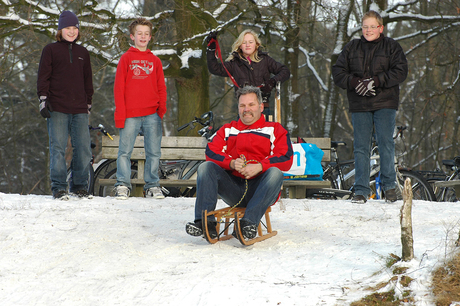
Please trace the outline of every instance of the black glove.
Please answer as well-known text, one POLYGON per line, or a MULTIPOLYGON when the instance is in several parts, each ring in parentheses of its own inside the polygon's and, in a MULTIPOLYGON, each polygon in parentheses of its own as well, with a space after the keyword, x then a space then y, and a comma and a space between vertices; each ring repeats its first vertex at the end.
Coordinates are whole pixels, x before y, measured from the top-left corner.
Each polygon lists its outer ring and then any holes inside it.
POLYGON ((276 85, 276 81, 273 79, 271 79, 268 81, 261 87, 261 91, 265 93, 269 93, 270 94, 272 90, 275 86, 276 85))
POLYGON ((208 50, 210 50, 212 51, 216 49, 217 33, 216 31, 211 31, 207 37, 206 39, 207 43, 208 50))
POLYGON ((370 78, 366 79, 362 79, 358 80, 358 83, 356 87, 355 86, 355 91, 358 95, 365 96, 374 96, 376 95, 375 91, 375 87, 373 78, 370 78))
POLYGON ((39 108, 41 116, 45 118, 49 118, 51 117, 50 112, 54 111, 53 110, 51 105, 47 99, 46 97, 41 97, 39 101, 39 108))

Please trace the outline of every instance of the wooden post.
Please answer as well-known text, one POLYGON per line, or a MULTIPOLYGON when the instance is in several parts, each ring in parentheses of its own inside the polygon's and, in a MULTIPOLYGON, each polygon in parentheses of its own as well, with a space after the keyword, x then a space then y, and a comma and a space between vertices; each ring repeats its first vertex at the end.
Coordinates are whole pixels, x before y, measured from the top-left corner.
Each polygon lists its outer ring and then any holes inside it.
POLYGON ((281 110, 280 91, 280 82, 277 82, 276 85, 275 105, 274 110, 274 118, 275 122, 281 123, 281 110))
POLYGON ((411 214, 412 206, 412 198, 413 198, 411 182, 410 178, 406 178, 404 185, 403 192, 403 205, 401 208, 401 214, 400 218, 401 230, 402 254, 402 261, 411 261, 414 257, 413 243, 412 220, 411 214))

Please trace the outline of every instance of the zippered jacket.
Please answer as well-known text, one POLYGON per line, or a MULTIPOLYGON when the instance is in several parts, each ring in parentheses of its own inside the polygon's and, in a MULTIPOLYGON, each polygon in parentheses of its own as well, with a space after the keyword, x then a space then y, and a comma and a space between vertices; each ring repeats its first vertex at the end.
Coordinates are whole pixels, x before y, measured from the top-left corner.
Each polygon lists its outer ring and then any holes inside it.
POLYGON ((381 34, 377 40, 368 42, 362 35, 360 39, 355 39, 348 43, 340 54, 332 69, 333 78, 336 85, 347 90, 347 95, 349 103, 349 110, 352 112, 358 112, 373 111, 386 108, 393 109, 398 109, 399 103, 399 84, 403 82, 406 78, 408 73, 408 64, 403 50, 398 42, 381 34), (374 78, 376 86, 375 90, 376 96, 361 96, 356 93, 353 84, 355 80, 359 78, 374 78))
MULTIPOLYGON (((268 53, 262 51, 258 51, 258 55, 261 60, 262 61, 249 63, 247 60, 241 58, 237 52, 233 52, 234 59, 229 61, 225 61, 224 65, 235 80, 240 88, 247 86, 263 87, 266 84, 279 82, 283 82, 289 79, 290 75, 290 70, 283 64, 276 61, 268 55, 268 53), (273 78, 273 82, 269 80, 273 78)), ((210 73, 218 76, 229 77, 221 62, 215 55, 215 51, 207 50, 207 63, 210 73)), ((269 97, 271 93, 262 92, 264 96, 269 97)))
POLYGON ((266 122, 263 115, 261 118, 253 124, 249 126, 245 125, 241 120, 231 122, 226 124, 217 131, 212 140, 207 146, 206 151, 206 161, 212 161, 224 169, 231 171, 233 175, 244 178, 239 172, 230 168, 231 159, 235 159, 244 155, 247 161, 260 162, 264 172, 271 167, 276 167, 283 171, 289 170, 293 161, 293 151, 288 131, 280 124, 276 122, 266 122))
POLYGON ((115 107, 114 119, 116 128, 124 128, 126 118, 146 116, 157 113, 161 119, 166 112, 167 89, 166 88, 162 63, 160 59, 149 50, 143 51, 133 47, 130 47, 127 52, 122 55, 119 61, 116 72, 114 89, 115 107))
POLYGON ((86 48, 73 42, 61 41, 49 44, 45 46, 42 52, 38 71, 37 84, 37 92, 38 96, 46 96, 54 111, 70 114, 88 113, 88 104, 92 104, 93 87, 92 78, 92 71, 89 53, 86 48))

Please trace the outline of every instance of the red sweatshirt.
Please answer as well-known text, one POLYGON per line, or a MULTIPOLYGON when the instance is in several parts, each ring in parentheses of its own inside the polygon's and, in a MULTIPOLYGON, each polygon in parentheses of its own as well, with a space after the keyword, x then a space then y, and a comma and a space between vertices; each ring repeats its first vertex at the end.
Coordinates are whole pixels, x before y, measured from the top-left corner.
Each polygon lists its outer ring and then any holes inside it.
MULTIPOLYGON (((266 122, 263 116, 253 124, 249 126, 245 125, 239 120, 226 124, 218 130, 216 134, 206 148, 206 160, 214 162, 226 170, 230 170, 230 161, 244 155, 247 160, 255 160, 261 163, 264 172, 271 167, 276 167, 283 171, 289 170, 293 161, 293 152, 289 134, 285 128, 280 124, 275 122, 266 122)), ((232 174, 239 177, 244 177, 238 172, 233 169, 232 174)))
POLYGON ((166 103, 167 95, 166 88, 161 60, 149 50, 141 51, 137 48, 131 47, 127 52, 123 54, 117 67, 114 89, 115 107, 115 115, 114 113, 115 125, 118 128, 124 128, 126 118, 146 116, 156 113, 162 118, 166 112, 166 103))

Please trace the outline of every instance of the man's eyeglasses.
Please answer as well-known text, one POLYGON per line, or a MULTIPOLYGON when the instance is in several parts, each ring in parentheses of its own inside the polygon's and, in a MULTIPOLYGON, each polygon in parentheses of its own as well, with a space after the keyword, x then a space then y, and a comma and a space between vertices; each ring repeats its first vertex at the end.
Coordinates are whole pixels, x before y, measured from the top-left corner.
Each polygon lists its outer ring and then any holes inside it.
POLYGON ((374 30, 380 27, 380 25, 377 26, 373 25, 371 26, 362 26, 360 27, 364 30, 366 30, 370 28, 372 30, 374 30))

